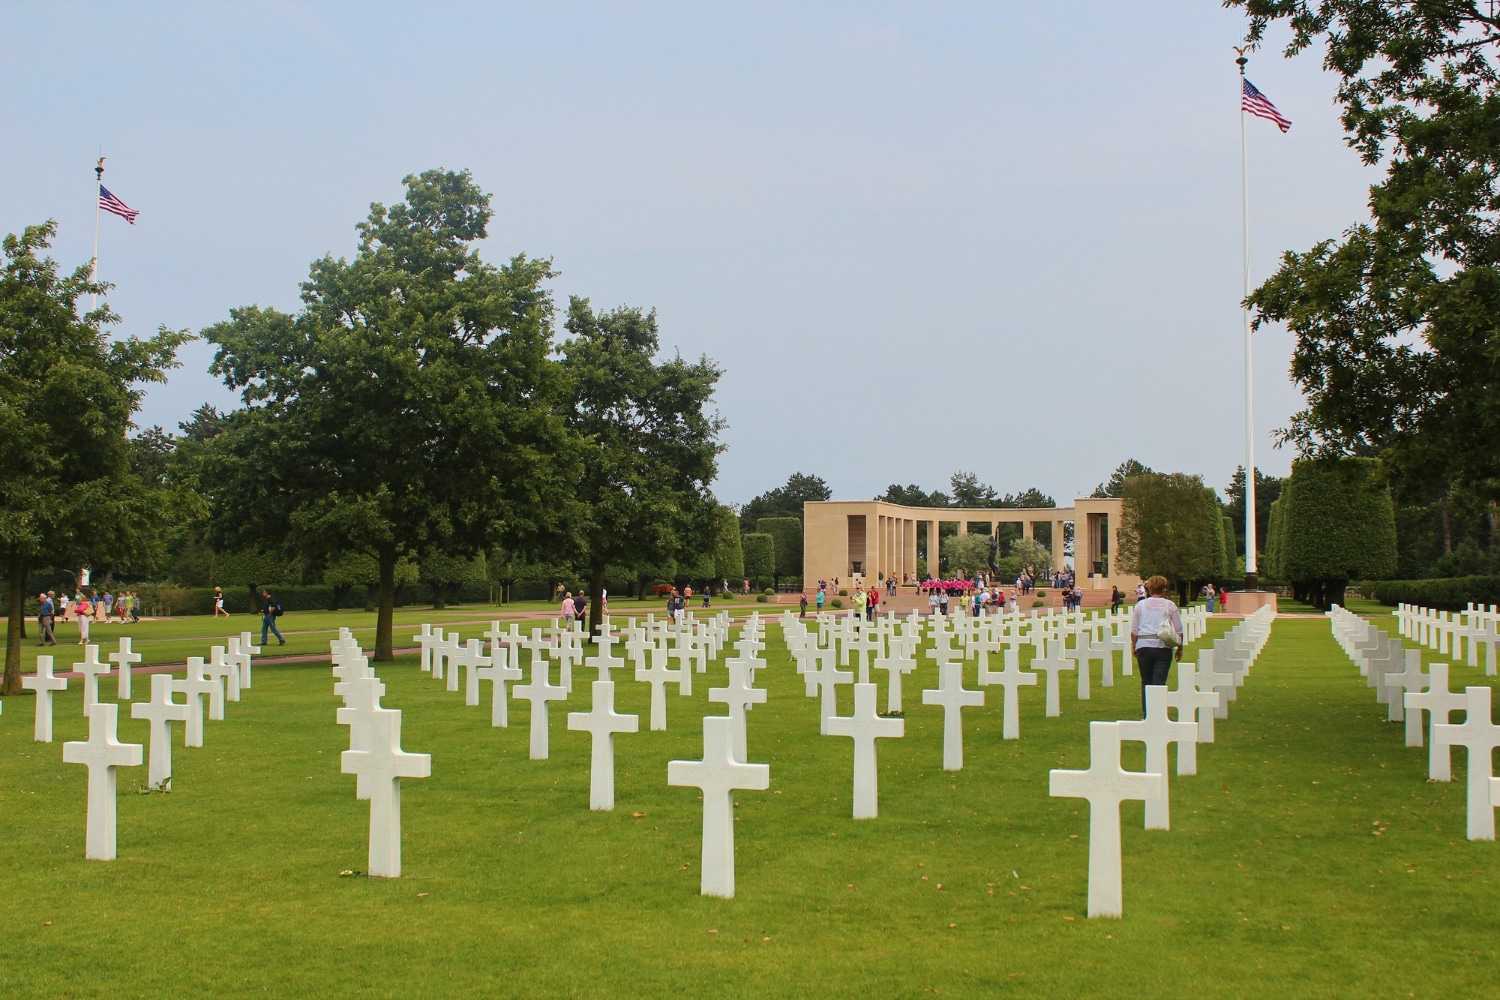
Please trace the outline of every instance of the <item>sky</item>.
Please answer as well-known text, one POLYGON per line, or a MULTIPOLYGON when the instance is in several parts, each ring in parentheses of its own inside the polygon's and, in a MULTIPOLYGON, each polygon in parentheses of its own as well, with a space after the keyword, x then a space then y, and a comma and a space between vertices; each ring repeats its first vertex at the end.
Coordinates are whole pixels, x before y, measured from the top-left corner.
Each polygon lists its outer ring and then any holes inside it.
MULTIPOLYGON (((496 263, 521 252, 555 262, 554 297, 656 309, 665 351, 712 358, 724 371, 715 402, 727 425, 715 494, 741 504, 799 471, 824 477, 838 499, 872 498, 892 482, 941 489, 960 468, 1008 493, 1036 486, 1063 502, 1087 493, 1127 457, 1223 486, 1245 460, 1239 87, 1232 48, 1244 34, 1243 16, 1205 0, 1066 3, 255 3, 29 3, 0 1, 0 55, 12 92, 0 108, 0 231, 56 219, 55 257, 70 269, 92 257, 95 159, 105 154, 105 185, 141 214, 135 226, 104 216, 98 257, 123 334, 204 327, 251 303, 293 311, 311 260, 351 254, 370 203, 400 201, 403 176, 433 167, 470 169, 496 209, 482 253, 496 263)), ((1249 77, 1295 125, 1283 136, 1270 121, 1247 119, 1253 282, 1269 276, 1283 251, 1304 249, 1364 219, 1372 172, 1344 145, 1331 77, 1316 51, 1287 61, 1277 33, 1249 62, 1249 77)), ((1255 334, 1254 363, 1257 466, 1285 475, 1293 455, 1272 442, 1302 401, 1287 372, 1294 339, 1271 326, 1255 334)), ((212 347, 194 343, 167 384, 150 387, 136 423, 172 428, 203 402, 231 408, 238 400, 207 372, 212 347)))

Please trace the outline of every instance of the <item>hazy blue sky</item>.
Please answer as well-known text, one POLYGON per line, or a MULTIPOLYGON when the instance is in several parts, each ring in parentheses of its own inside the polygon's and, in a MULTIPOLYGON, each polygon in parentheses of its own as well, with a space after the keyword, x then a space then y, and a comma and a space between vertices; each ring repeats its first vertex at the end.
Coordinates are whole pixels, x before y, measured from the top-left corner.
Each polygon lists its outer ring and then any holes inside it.
MULTIPOLYGON (((725 370, 717 405, 729 424, 717 493, 739 503, 799 470, 826 477, 838 497, 871 497, 891 481, 937 487, 961 467, 1009 492, 1035 484, 1062 500, 1090 489, 1126 456, 1223 485, 1243 457, 1238 85, 1231 47, 1243 34, 1242 18, 1206 0, 1154 3, 342 4, 285 2, 249 4, 0 3, 0 47, 9 93, 0 108, 0 227, 9 232, 50 217, 61 225, 56 254, 71 267, 91 255, 94 160, 103 146, 109 188, 142 213, 136 227, 104 217, 100 267, 126 332, 202 327, 251 302, 292 310, 310 260, 349 252, 370 202, 399 200, 402 175, 430 167, 469 168, 496 199, 487 255, 495 261, 521 251, 556 261, 555 293, 657 308, 666 348, 713 357, 725 370)), ((1273 48, 1252 58, 1249 77, 1296 123, 1289 135, 1250 119, 1253 275, 1266 277, 1283 249, 1302 249, 1364 217, 1369 173, 1346 148, 1318 53, 1287 62, 1273 48)), ((1270 435, 1300 404, 1287 376, 1291 338, 1273 329, 1259 333, 1256 367, 1261 467, 1282 474, 1292 456, 1269 449, 1270 435)), ((169 385, 152 389, 139 422, 173 426, 199 403, 235 400, 205 372, 210 349, 192 346, 169 385)))

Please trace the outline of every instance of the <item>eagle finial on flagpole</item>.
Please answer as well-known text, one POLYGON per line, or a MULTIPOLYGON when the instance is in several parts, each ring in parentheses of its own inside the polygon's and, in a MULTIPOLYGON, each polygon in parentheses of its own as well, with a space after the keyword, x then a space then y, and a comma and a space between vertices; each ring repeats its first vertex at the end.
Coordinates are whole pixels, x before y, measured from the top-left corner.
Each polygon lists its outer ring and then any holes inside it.
POLYGON ((1246 53, 1251 50, 1252 46, 1248 45, 1244 47, 1232 46, 1238 55, 1236 62, 1240 69, 1242 77, 1245 72, 1245 67, 1248 61, 1246 53))

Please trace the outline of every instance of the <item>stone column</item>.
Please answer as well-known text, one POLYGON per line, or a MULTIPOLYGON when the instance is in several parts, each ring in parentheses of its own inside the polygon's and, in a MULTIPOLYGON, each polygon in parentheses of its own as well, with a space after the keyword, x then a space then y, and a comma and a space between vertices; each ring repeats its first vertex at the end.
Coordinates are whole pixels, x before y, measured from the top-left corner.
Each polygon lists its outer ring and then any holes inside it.
POLYGON ((1061 571, 1064 567, 1064 550, 1065 546, 1063 528, 1063 522, 1053 520, 1051 524, 1052 536, 1051 540, 1052 562, 1054 571, 1061 571))
POLYGON ((939 522, 935 520, 929 520, 928 525, 927 563, 929 576, 935 579, 939 577, 940 567, 940 550, 939 546, 940 538, 939 522))

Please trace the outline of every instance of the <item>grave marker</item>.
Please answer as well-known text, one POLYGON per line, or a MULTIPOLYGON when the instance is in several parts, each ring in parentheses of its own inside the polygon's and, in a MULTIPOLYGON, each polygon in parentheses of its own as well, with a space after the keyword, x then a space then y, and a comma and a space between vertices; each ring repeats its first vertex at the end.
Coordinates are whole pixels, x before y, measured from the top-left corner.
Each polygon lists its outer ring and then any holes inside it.
MULTIPOLYGON (((1144 742, 1146 749, 1145 771, 1167 777, 1169 765, 1169 745, 1178 743, 1180 764, 1184 745, 1196 746, 1198 727, 1195 723, 1187 721, 1171 721, 1168 714, 1167 691, 1164 685, 1145 685, 1146 719, 1137 721, 1122 721, 1118 723, 1120 740, 1144 742)), ((1170 781, 1164 780, 1161 797, 1146 800, 1144 829, 1170 829, 1169 794, 1170 781)))
POLYGON ((89 709, 89 739, 85 741, 72 741, 63 743, 63 763, 84 764, 88 769, 88 778, 85 856, 92 860, 112 860, 116 859, 117 835, 116 808, 116 769, 123 766, 140 766, 144 750, 140 744, 121 744, 117 737, 118 705, 97 703, 89 709))
POLYGON ((118 669, 117 700, 129 701, 132 697, 132 666, 142 660, 142 655, 134 652, 132 648, 132 637, 124 636, 119 639, 118 651, 110 654, 106 658, 115 663, 118 669))
POLYGON ((36 693, 34 740, 40 742, 52 742, 53 693, 67 689, 68 679, 53 675, 53 655, 39 655, 36 660, 36 670, 34 674, 23 675, 21 682, 23 688, 32 690, 36 693))
POLYGON ((529 683, 516 685, 513 689, 514 697, 531 702, 530 749, 530 758, 534 760, 549 759, 549 714, 547 706, 549 702, 563 700, 568 696, 564 686, 551 684, 547 660, 533 656, 531 679, 529 683))
POLYGON ((1019 687, 1024 686, 1034 686, 1038 684, 1038 674, 1019 669, 1019 652, 1014 646, 1003 649, 1004 669, 997 672, 991 671, 981 662, 978 675, 978 682, 980 686, 998 685, 1002 686, 1003 712, 1002 739, 1019 739, 1019 687))
POLYGON ((733 758, 731 720, 724 717, 703 717, 704 756, 702 761, 670 761, 668 765, 668 785, 696 787, 702 790, 703 811, 700 894, 732 899, 735 893, 733 790, 766 790, 769 786, 769 765, 738 762, 733 758))
POLYGON ((399 878, 401 871, 401 852, 400 781, 404 778, 425 778, 431 775, 431 755, 406 752, 400 748, 401 711, 380 709, 372 712, 368 728, 371 747, 363 750, 350 749, 341 754, 341 771, 367 777, 369 783, 370 817, 368 874, 373 877, 399 878))
POLYGON ((941 705, 944 709, 943 770, 961 770, 963 765, 963 737, 961 708, 971 706, 983 706, 985 699, 985 692, 976 690, 967 690, 962 687, 962 661, 951 661, 941 664, 939 688, 923 690, 923 703, 927 705, 941 705))
POLYGON ((1148 802, 1165 794, 1166 777, 1162 774, 1125 771, 1120 764, 1120 735, 1117 722, 1092 721, 1090 725, 1090 766, 1088 770, 1051 770, 1050 775, 1050 796, 1086 798, 1090 805, 1089 848, 1088 917, 1122 917, 1123 905, 1120 803, 1125 800, 1144 800, 1148 802))
POLYGON ((172 770, 170 734, 170 721, 187 722, 189 711, 189 705, 174 703, 172 699, 172 677, 166 674, 156 674, 151 677, 152 694, 150 702, 138 703, 131 705, 131 718, 149 720, 149 741, 148 782, 150 787, 170 789, 172 770))
MULTIPOLYGON (((590 810, 612 810, 614 806, 614 776, 615 772, 614 737, 615 733, 638 732, 639 723, 638 716, 618 714, 614 708, 614 682, 606 680, 597 680, 592 683, 593 704, 590 713, 569 713, 567 723, 569 730, 589 731, 592 736, 591 757, 590 810)), ((603 667, 600 672, 607 676, 609 667, 603 667)))
POLYGON ((854 742, 853 787, 853 819, 877 818, 878 814, 878 773, 875 740, 879 738, 904 737, 904 720, 879 717, 876 707, 877 685, 869 683, 856 683, 854 687, 854 708, 852 717, 835 716, 828 720, 827 729, 829 735, 852 737, 854 742))
POLYGON ((1500 726, 1495 725, 1491 716, 1491 701, 1492 689, 1486 686, 1470 686, 1465 689, 1465 722, 1461 724, 1433 724, 1432 739, 1434 747, 1464 746, 1467 750, 1467 839, 1472 840, 1495 840, 1494 808, 1491 802, 1490 780, 1493 775, 1493 749, 1500 744, 1500 726))

